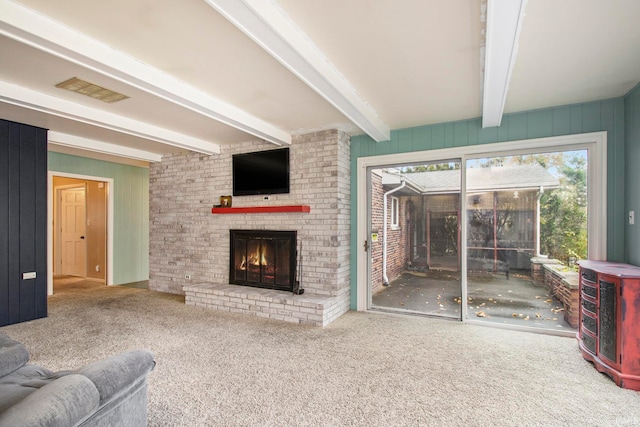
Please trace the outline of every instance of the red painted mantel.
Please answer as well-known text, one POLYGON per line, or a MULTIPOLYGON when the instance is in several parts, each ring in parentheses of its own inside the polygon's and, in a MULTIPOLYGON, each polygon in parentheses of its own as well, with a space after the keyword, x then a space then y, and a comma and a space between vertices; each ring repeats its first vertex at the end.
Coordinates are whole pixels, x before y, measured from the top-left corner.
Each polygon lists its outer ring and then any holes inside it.
POLYGON ((235 214, 258 213, 310 213, 310 206, 306 205, 290 205, 286 206, 261 206, 239 207, 212 207, 212 214, 235 214))

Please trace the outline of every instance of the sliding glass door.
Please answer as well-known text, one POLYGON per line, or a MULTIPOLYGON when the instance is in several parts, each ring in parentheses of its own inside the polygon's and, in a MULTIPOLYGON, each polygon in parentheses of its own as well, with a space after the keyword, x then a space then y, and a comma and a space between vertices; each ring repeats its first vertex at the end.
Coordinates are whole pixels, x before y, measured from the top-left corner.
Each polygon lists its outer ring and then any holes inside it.
POLYGON ((367 255, 367 309, 380 310, 506 325, 516 328, 531 328, 569 334, 577 328, 577 262, 588 257, 595 246, 596 253, 602 253, 602 241, 599 248, 588 241, 589 216, 594 212, 602 219, 602 213, 593 209, 594 201, 603 194, 602 185, 593 190, 588 147, 579 146, 574 149, 538 150, 516 150, 495 155, 467 156, 457 159, 367 167, 367 230, 363 245, 367 255))
POLYGON ((466 163, 466 197, 467 245, 466 274, 467 318, 512 325, 557 330, 573 330, 577 325, 577 299, 570 294, 577 292, 578 279, 576 261, 587 258, 588 239, 587 232, 587 150, 577 150, 470 159, 466 163))
POLYGON ((461 162, 456 160, 427 163, 395 165, 391 167, 372 168, 368 171, 369 193, 369 236, 371 308, 460 319, 462 294, 461 287, 460 228, 461 190, 461 162))

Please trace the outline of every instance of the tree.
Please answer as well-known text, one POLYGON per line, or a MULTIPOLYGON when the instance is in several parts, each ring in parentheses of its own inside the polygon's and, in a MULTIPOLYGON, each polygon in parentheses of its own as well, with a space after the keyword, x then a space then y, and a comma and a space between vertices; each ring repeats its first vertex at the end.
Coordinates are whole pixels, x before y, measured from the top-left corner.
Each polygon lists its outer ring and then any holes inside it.
POLYGON ((587 257, 587 208, 586 157, 573 153, 564 156, 564 164, 557 168, 561 174, 560 179, 560 188, 543 194, 541 198, 541 252, 568 264, 569 258, 583 259, 587 257))
POLYGON ((439 163, 423 165, 405 167, 401 169, 402 173, 414 173, 427 172, 449 170, 458 170, 461 168, 461 164, 458 162, 451 162, 449 163, 439 163))
POLYGON ((540 153, 520 156, 498 157, 483 159, 479 162, 479 167, 497 167, 510 165, 539 164, 559 178, 560 187, 544 193, 541 198, 541 215, 540 219, 541 227, 541 253, 568 263, 569 258, 583 259, 587 257, 587 207, 586 158, 583 152, 556 152, 554 153, 540 153))

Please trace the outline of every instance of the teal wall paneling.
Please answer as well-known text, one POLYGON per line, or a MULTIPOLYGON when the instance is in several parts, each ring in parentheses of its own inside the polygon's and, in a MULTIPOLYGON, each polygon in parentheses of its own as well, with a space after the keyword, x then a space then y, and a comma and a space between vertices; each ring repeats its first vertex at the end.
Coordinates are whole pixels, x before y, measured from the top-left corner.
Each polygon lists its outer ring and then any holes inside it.
POLYGON ((527 130, 528 128, 528 124, 527 117, 523 116, 516 116, 514 117, 508 118, 509 122, 508 130, 508 140, 519 140, 526 139, 528 134, 527 130))
POLYGON ((399 132, 398 135, 399 151, 404 152, 404 151, 408 152, 413 151, 413 129, 408 129, 403 132, 399 132))
MULTIPOLYGON (((351 219, 352 223, 351 236, 351 308, 356 309, 357 277, 356 273, 357 253, 360 248, 356 238, 357 223, 356 213, 357 193, 356 170, 358 158, 377 155, 465 146, 602 131, 607 131, 607 166, 608 180, 607 191, 608 195, 607 252, 609 261, 625 261, 625 199, 631 191, 638 192, 636 183, 640 182, 640 168, 629 162, 640 155, 640 117, 638 112, 640 101, 640 90, 636 90, 626 97, 581 104, 509 114, 504 116, 500 127, 481 129, 481 118, 391 131, 391 141, 375 142, 367 135, 358 135, 351 138, 351 219), (626 156, 629 170, 633 169, 629 177, 625 175, 625 104, 635 106, 633 129, 636 135, 633 156, 626 156), (634 188, 625 192, 626 184, 633 183, 634 188)), ((632 247, 628 244, 628 259, 640 264, 640 233, 636 233, 636 237, 632 247)), ((630 120, 627 110, 626 119, 630 120)), ((634 206, 639 206, 640 199, 634 206)), ((628 133, 630 125, 626 129, 628 133)))
MULTIPOLYGON (((412 151, 422 151, 427 150, 431 148, 431 129, 426 127, 418 127, 413 129, 412 136, 413 139, 412 144, 412 151)), ((352 145, 352 156, 354 151, 352 145)))
POLYGON ((465 146, 469 145, 469 132, 468 134, 469 122, 458 122, 453 124, 453 146, 456 147, 461 146, 465 146))
POLYGON ((625 233, 625 248, 626 262, 636 265, 640 265, 640 153, 640 84, 626 96, 624 100, 625 116, 625 151, 626 175, 626 183, 624 195, 625 205, 625 213, 631 210, 635 211, 636 218, 634 225, 630 225, 625 217, 624 225, 625 233))
POLYGON ((113 193, 114 197, 113 240, 113 284, 121 284, 139 281, 148 280, 149 258, 149 176, 148 169, 144 168, 85 158, 52 152, 48 152, 49 171, 113 179, 113 193))
POLYGON ((439 124, 433 126, 431 134, 431 147, 428 149, 436 149, 445 148, 445 124, 439 124))
POLYGON ((552 133, 555 135, 563 135, 571 133, 571 120, 572 116, 571 107, 561 107, 553 110, 552 119, 552 133))

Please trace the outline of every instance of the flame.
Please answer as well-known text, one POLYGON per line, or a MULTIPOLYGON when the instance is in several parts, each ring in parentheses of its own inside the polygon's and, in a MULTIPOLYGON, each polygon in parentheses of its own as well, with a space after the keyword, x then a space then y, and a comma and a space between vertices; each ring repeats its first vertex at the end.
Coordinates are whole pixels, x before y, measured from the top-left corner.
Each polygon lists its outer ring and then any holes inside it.
POLYGON ((264 266, 268 265, 267 256, 267 248, 265 247, 258 246, 255 252, 248 255, 248 260, 243 254, 242 260, 239 266, 239 270, 246 270, 247 265, 259 266, 258 265, 264 266))

